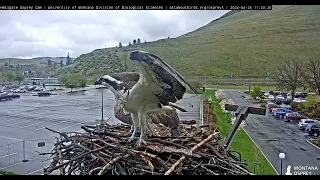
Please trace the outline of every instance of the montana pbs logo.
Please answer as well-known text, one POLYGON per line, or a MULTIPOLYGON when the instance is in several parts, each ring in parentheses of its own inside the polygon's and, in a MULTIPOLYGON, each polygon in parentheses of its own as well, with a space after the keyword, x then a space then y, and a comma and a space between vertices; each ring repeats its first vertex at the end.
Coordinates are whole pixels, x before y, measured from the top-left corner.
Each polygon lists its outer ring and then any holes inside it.
POLYGON ((291 166, 290 164, 287 168, 287 170, 285 174, 286 175, 292 175, 291 170, 291 166))

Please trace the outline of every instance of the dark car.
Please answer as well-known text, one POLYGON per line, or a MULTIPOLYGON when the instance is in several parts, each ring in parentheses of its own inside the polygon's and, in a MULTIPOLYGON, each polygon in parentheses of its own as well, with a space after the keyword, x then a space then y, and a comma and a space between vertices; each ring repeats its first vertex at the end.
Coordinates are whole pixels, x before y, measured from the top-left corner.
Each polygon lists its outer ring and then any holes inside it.
POLYGON ((50 96, 52 94, 49 92, 39 92, 38 95, 39 97, 50 96))
POLYGON ((285 117, 286 121, 287 122, 291 121, 289 122, 297 121, 297 122, 301 120, 302 119, 308 119, 308 117, 304 116, 297 112, 293 112, 291 113, 287 113, 285 117))
POLYGON ((287 98, 283 100, 282 103, 286 105, 290 105, 292 101, 291 99, 287 98))
POLYGON ((15 98, 13 99, 17 98, 20 98, 20 95, 12 93, 11 93, 6 94, 10 97, 8 98, 15 98))
POLYGON ((4 93, 0 93, 0 101, 5 100, 10 100, 13 98, 9 96, 7 92, 2 92, 4 93))
POLYGON ((283 99, 276 98, 274 101, 275 104, 280 105, 283 103, 283 99))
POLYGON ((308 135, 316 137, 318 137, 320 132, 320 123, 309 123, 306 127, 306 131, 308 134, 308 135))

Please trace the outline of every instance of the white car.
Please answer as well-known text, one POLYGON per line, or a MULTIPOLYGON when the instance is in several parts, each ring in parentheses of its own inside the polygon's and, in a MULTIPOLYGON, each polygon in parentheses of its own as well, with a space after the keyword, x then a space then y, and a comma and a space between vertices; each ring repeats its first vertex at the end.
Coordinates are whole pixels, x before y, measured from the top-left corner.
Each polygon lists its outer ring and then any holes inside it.
POLYGON ((299 129, 305 129, 308 124, 311 123, 318 123, 319 121, 312 119, 301 119, 298 125, 299 127, 299 129))
POLYGON ((16 89, 12 92, 17 93, 26 93, 28 91, 26 89, 18 88, 20 89, 16 89))
POLYGON ((274 96, 273 95, 269 95, 268 98, 268 100, 274 100, 274 96))

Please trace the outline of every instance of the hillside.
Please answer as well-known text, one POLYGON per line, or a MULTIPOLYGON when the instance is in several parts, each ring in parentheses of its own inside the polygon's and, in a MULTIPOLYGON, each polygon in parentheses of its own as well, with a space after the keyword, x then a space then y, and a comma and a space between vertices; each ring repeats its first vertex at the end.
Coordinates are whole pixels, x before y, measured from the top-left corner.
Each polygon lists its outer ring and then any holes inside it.
MULTIPOLYGON (((33 64, 39 64, 42 62, 40 61, 39 61, 31 59, 24 59, 14 58, 10 58, 10 63, 11 65, 15 65, 20 64, 20 65, 33 64)), ((1 58, 0 61, 0 65, 4 65, 6 63, 4 62, 9 62, 9 58, 1 58)))
MULTIPOLYGON (((194 31, 181 36, 177 38, 163 39, 154 42, 144 43, 135 47, 145 51, 151 52, 161 57, 182 74, 186 76, 204 75, 221 76, 230 76, 231 74, 235 77, 266 77, 268 70, 271 76, 276 70, 277 65, 284 59, 291 58, 297 58, 304 62, 308 57, 319 55, 320 39, 320 6, 297 6, 273 6, 273 10, 269 11, 249 11, 231 12, 194 31)), ((82 72, 88 75, 101 72, 108 73, 114 71, 120 71, 124 69, 125 55, 129 53, 118 48, 110 48, 106 49, 99 49, 87 54, 82 55, 74 61, 75 63, 69 71, 76 72, 82 72)))
MULTIPOLYGON (((28 59, 12 58, 10 58, 10 62, 12 65, 21 64, 19 65, 34 64, 47 63, 48 60, 51 59, 49 60, 59 63, 61 62, 61 59, 65 65, 66 61, 66 57, 35 57, 37 58, 28 59)), ((9 58, 1 58, 0 61, 0 65, 6 63, 4 62, 9 62, 9 58)), ((73 60, 76 58, 70 58, 73 60)))

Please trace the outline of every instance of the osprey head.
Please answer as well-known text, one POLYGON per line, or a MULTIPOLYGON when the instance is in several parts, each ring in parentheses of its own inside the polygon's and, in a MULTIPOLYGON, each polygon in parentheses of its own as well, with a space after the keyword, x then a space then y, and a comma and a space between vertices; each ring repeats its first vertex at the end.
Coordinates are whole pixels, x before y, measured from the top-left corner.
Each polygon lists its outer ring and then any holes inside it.
POLYGON ((97 85, 101 85, 103 81, 102 77, 100 77, 100 78, 96 80, 94 84, 97 85))
POLYGON ((112 86, 115 90, 119 90, 123 88, 121 85, 121 82, 117 80, 109 75, 106 75, 99 78, 99 79, 95 81, 95 85, 99 85, 103 84, 108 86, 112 86))

